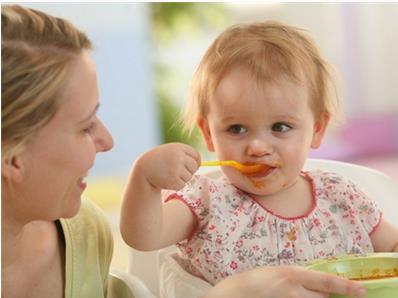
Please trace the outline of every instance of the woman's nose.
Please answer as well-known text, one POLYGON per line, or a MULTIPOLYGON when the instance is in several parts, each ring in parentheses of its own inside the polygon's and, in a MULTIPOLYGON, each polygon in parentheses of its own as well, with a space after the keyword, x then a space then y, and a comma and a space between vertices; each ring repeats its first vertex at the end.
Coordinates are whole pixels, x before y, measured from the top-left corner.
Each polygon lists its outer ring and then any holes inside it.
POLYGON ((248 146, 247 150, 247 154, 250 156, 254 156, 259 157, 267 155, 272 154, 273 150, 273 146, 272 146, 271 142, 263 139, 257 138, 258 139, 251 140, 248 146))
POLYGON ((114 142, 112 136, 106 126, 101 122, 100 125, 101 125, 100 129, 99 134, 97 137, 97 152, 104 152, 108 151, 112 149, 114 145, 114 142))

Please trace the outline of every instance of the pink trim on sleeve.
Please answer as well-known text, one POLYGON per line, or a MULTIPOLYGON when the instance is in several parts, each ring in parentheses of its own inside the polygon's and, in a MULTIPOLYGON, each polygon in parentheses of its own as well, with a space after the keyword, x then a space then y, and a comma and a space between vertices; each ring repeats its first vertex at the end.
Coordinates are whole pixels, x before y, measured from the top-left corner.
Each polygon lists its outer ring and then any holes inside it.
POLYGON ((379 218, 377 222, 373 227, 371 231, 370 230, 369 235, 371 235, 377 228, 381 222, 382 218, 382 214, 383 215, 381 211, 379 213, 379 218))
POLYGON ((200 222, 199 217, 194 210, 194 208, 187 203, 182 197, 182 196, 176 193, 173 193, 166 198, 164 202, 166 203, 172 200, 176 200, 180 201, 189 208, 189 209, 193 215, 196 220, 196 224, 195 227, 187 238, 187 241, 190 241, 197 230, 199 226, 200 222))

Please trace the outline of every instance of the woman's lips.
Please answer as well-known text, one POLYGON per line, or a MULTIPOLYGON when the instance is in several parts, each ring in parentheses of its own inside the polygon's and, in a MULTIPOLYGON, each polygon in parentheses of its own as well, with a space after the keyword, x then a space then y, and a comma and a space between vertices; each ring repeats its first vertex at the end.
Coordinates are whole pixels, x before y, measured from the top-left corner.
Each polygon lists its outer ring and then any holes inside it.
POLYGON ((84 192, 85 188, 86 190, 87 184, 84 180, 84 178, 80 178, 79 180, 78 178, 78 184, 79 188, 81 188, 84 192))

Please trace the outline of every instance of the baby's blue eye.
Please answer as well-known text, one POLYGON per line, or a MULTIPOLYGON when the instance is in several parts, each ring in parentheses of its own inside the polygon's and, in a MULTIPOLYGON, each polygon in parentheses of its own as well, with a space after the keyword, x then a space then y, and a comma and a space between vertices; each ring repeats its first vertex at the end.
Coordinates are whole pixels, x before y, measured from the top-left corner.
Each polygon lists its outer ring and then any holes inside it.
POLYGON ((285 123, 279 122, 272 125, 272 131, 277 132, 285 132, 289 131, 292 127, 289 125, 285 123))
POLYGON ((243 125, 237 124, 236 125, 232 125, 226 130, 229 132, 233 134, 242 134, 247 132, 247 130, 243 125))

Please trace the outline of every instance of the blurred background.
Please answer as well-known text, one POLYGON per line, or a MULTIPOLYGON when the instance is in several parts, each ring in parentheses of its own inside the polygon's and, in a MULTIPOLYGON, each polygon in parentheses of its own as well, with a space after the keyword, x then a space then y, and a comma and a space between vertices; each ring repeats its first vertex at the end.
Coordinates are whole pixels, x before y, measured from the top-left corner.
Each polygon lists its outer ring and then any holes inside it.
POLYGON ((340 77, 340 89, 345 111, 345 122, 331 126, 327 137, 320 149, 311 152, 311 157, 335 159, 357 163, 378 169, 398 180, 398 34, 398 3, 297 3, 260 2, 255 3, 235 2, 227 3, 196 2, 84 3, 24 3, 23 5, 42 10, 68 19, 88 34, 95 46, 93 55, 97 64, 101 97, 101 106, 99 114, 114 136, 115 146, 112 151, 98 156, 96 164, 90 173, 89 186, 85 194, 105 210, 114 231, 115 247, 113 266, 123 269, 127 267, 127 248, 121 239, 119 231, 119 215, 122 191, 131 165, 138 155, 155 146, 165 142, 180 141, 194 145, 208 157, 196 133, 190 139, 182 134, 176 120, 185 101, 191 78, 203 54, 217 35, 225 28, 237 22, 260 20, 277 20, 308 29, 312 34, 325 58, 335 67, 340 77))

